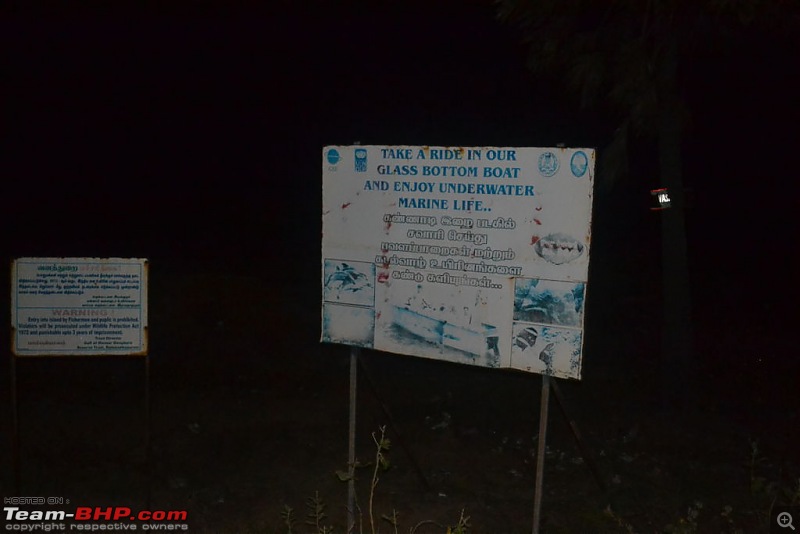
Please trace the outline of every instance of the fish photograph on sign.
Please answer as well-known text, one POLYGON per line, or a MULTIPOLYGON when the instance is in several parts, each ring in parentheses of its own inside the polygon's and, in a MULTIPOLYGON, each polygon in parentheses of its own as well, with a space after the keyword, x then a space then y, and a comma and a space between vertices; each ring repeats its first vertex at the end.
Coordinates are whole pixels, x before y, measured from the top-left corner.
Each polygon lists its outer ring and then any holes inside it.
POLYGON ((322 337, 323 341, 365 347, 371 347, 373 343, 374 322, 375 318, 374 307, 374 293, 375 268, 373 264, 355 261, 325 260, 323 271, 323 296, 322 337))
POLYGON ((325 262, 324 281, 324 301, 335 301, 344 304, 371 306, 374 300, 374 282, 375 270, 374 265, 361 262, 343 262, 329 260, 325 262))

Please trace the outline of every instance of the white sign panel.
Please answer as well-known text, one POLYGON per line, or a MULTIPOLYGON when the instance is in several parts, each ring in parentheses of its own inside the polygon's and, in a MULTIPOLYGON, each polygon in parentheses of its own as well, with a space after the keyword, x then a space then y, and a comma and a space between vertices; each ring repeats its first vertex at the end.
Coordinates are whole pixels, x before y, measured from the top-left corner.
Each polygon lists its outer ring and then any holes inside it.
POLYGON ((394 146, 331 146, 323 148, 322 341, 489 367, 510 368, 568 378, 580 379, 585 301, 589 261, 595 154, 593 149, 394 146))
POLYGON ((22 258, 14 261, 12 267, 11 319, 12 323, 12 351, 18 356, 69 355, 145 355, 147 351, 147 259, 49 258, 22 258))

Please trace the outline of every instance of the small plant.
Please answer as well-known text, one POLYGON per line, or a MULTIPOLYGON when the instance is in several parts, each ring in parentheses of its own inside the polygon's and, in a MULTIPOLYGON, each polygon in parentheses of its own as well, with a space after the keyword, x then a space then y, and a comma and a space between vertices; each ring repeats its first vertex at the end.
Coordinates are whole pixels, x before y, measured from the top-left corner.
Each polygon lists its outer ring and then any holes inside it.
POLYGON ((790 492, 788 502, 788 506, 796 506, 800 505, 800 477, 798 477, 796 487, 790 492))
POLYGON ((635 534, 635 531, 632 525, 623 518, 616 514, 613 510, 609 504, 604 510, 604 514, 616 523, 620 527, 625 529, 628 534, 635 534))
POLYGON ((766 478, 758 474, 758 472, 766 460, 761 456, 759 449, 759 444, 758 440, 750 440, 750 456, 749 467, 750 493, 751 497, 757 497, 769 488, 766 478))
MULTIPOLYGON (((451 527, 451 526, 446 527, 446 533, 447 534, 465 534, 468 532, 470 516, 464 516, 465 511, 462 508, 458 522, 455 526, 451 527)), ((432 520, 425 520, 416 524, 409 530, 409 534, 416 534, 417 530, 423 526, 428 525, 434 525, 440 528, 445 528, 442 524, 432 520)))
POLYGON ((375 462, 371 481, 368 508, 368 512, 371 531, 372 534, 377 534, 374 522, 374 506, 373 506, 375 491, 379 481, 378 475, 379 471, 385 471, 389 469, 390 465, 385 453, 389 451, 391 444, 390 440, 385 437, 385 425, 379 428, 380 434, 379 439, 373 431, 372 438, 376 448, 375 462))
POLYGON ((744 534, 744 531, 737 527, 734 520, 732 516, 733 511, 733 507, 729 505, 725 505, 720 515, 723 522, 726 526, 726 532, 733 534, 744 534))
POLYGON ((333 528, 322 524, 328 519, 325 510, 326 506, 320 497, 317 490, 312 498, 307 499, 306 504, 307 509, 306 520, 306 524, 315 527, 315 534, 333 534, 333 528))
POLYGON ((288 505, 284 505, 280 513, 281 519, 283 523, 287 528, 287 534, 294 534, 293 528, 296 524, 296 520, 294 516, 294 509, 288 505))
MULTIPOLYGON (((380 426, 377 432, 372 432, 372 437, 375 448, 374 462, 370 464, 372 468, 367 513, 369 524, 369 534, 379 534, 379 529, 375 523, 375 514, 374 505, 376 492, 380 479, 380 474, 388 470, 391 466, 388 456, 391 446, 391 440, 386 437, 386 426, 380 426)), ((454 527, 446 527, 447 534, 466 534, 469 527, 470 516, 465 516, 463 509, 457 523, 454 527)), ((393 509, 391 514, 382 514, 381 519, 392 525, 394 534, 399 534, 400 523, 398 511, 393 509)), ((418 523, 409 529, 409 534, 415 534, 422 526, 433 525, 440 529, 445 529, 442 524, 432 520, 425 520, 418 523)), ((341 482, 349 482, 354 475, 337 469, 336 475, 341 482)), ((356 509, 359 515, 359 534, 364 534, 363 517, 361 509, 356 502, 356 509)), ((366 466, 356 461, 353 469, 366 466)), ((319 534, 330 532, 320 530, 319 534)))
POLYGON ((459 520, 455 527, 448 527, 447 534, 466 534, 469 527, 470 527, 469 522, 470 516, 464 516, 464 508, 461 511, 459 520))
MULTIPOLYGON (((388 470, 391 466, 387 455, 391 447, 391 442, 386 436, 386 426, 380 426, 378 432, 372 432, 372 438, 375 445, 374 463, 364 465, 355 460, 352 471, 348 472, 337 470, 335 474, 341 482, 349 482, 354 479, 355 468, 372 466, 367 513, 369 522, 369 534, 379 534, 379 529, 375 523, 374 505, 376 490, 380 480, 380 474, 388 470)), ((327 507, 320 496, 319 492, 315 492, 313 497, 306 499, 306 519, 305 524, 313 527, 313 534, 333 534, 334 529, 324 524, 328 519, 326 511, 327 507)), ((433 520, 425 520, 418 523, 409 529, 409 534, 416 534, 419 529, 426 525, 432 525, 443 530, 448 534, 466 534, 471 526, 469 522, 470 518, 462 508, 458 522, 453 526, 445 526, 433 520)), ((295 534, 294 528, 297 524, 294 509, 285 504, 280 513, 282 522, 286 529, 287 534, 295 534)), ((389 523, 393 528, 394 534, 399 534, 400 523, 399 518, 399 513, 393 509, 390 515, 385 514, 381 515, 381 519, 389 523)), ((354 525, 348 534, 355 532, 359 534, 365 534, 362 510, 356 501, 355 506, 358 516, 358 528, 354 525)))
POLYGON ((753 514, 762 525, 767 522, 775 505, 785 505, 790 506, 800 504, 800 478, 797 479, 797 483, 794 487, 782 481, 781 472, 777 473, 777 480, 769 478, 763 474, 768 466, 766 459, 759 450, 759 444, 757 440, 750 440, 749 481, 750 496, 753 502, 753 514))
POLYGON ((691 505, 689 506, 685 517, 681 517, 675 525, 670 525, 665 528, 665 532, 673 534, 693 534, 698 532, 698 527, 697 520, 703 507, 703 502, 696 501, 691 505))
POLYGON ((399 514, 394 508, 391 515, 385 515, 387 514, 382 515, 382 519, 386 521, 394 527, 394 534, 398 534, 399 520, 399 514))

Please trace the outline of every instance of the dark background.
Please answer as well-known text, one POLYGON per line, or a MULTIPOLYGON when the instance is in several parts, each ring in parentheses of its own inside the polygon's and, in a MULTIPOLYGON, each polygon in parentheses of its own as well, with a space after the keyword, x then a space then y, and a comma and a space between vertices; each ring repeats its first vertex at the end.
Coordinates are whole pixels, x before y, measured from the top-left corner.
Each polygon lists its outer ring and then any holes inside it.
MULTIPOLYGON (((361 2, 252 5, 208 2, 164 8, 101 3, 33 9, 20 2, 3 18, 6 82, 3 110, 9 210, 4 211, 11 225, 30 212, 25 233, 12 231, 12 255, 65 251, 103 252, 158 256, 213 257, 260 253, 255 242, 287 235, 278 213, 291 218, 299 237, 317 240, 313 224, 319 220, 319 159, 308 155, 327 144, 555 145, 605 147, 616 124, 610 111, 583 111, 554 80, 538 80, 525 70, 525 51, 515 30, 497 23, 490 1, 427 3, 408 2, 382 6, 361 2)), ((790 234, 785 215, 793 199, 791 136, 800 114, 793 100, 798 84, 790 69, 796 62, 790 45, 752 30, 711 50, 690 51, 682 59, 683 92, 694 114, 686 139, 685 177, 696 198, 690 237, 697 248, 722 242, 731 250, 743 238, 774 240, 790 234)), ((637 217, 650 222, 648 189, 658 185, 651 146, 643 142, 633 147, 635 164, 632 180, 597 203, 598 216, 604 217, 608 204, 627 194, 607 220, 637 217)), ((293 253, 314 249, 306 242, 293 253)))
MULTIPOLYGON (((372 4, 368 2, 257 4, 210 2, 170 5, 84 3, 80 5, 15 3, 4 13, 2 34, 5 62, 3 216, 4 256, 107 256, 148 257, 155 267, 179 259, 239 269, 262 269, 260 260, 291 262, 283 275, 305 288, 318 278, 321 199, 319 155, 327 143, 532 146, 556 145, 606 147, 617 124, 611 110, 582 111, 556 80, 533 77, 525 68, 526 52, 516 31, 497 22, 491 2, 372 4)), ((735 335, 749 338, 764 325, 772 333, 758 336, 760 344, 785 336, 795 317, 789 305, 795 266, 796 159, 792 141, 800 116, 792 41, 751 29, 712 48, 683 53, 681 90, 694 115, 685 136, 684 175, 693 200, 688 229, 695 298, 701 313, 732 314, 745 321, 735 335)), ((604 299, 633 290, 659 293, 659 214, 651 211, 650 188, 659 187, 654 143, 641 139, 632 145, 630 178, 611 187, 600 174, 594 212, 593 270, 639 256, 655 271, 620 288, 599 280, 592 288, 604 299)), ((759 357, 785 361, 777 347, 759 357)))
MULTIPOLYGON (((149 257, 152 279, 201 275, 254 277, 283 295, 267 311, 288 305, 304 318, 294 330, 277 333, 307 348, 318 341, 322 147, 329 144, 395 144, 469 146, 583 146, 604 149, 617 125, 611 109, 582 110, 556 82, 535 77, 525 69, 526 52, 516 31, 497 22, 491 2, 316 2, 250 4, 206 1, 192 4, 57 3, 5 5, 0 26, 3 65, 2 226, 4 270, 13 258, 28 256, 149 257)), ((714 49, 684 54, 681 89, 694 115, 685 136, 684 175, 692 197, 688 225, 697 353, 706 410, 754 423, 778 412, 777 419, 796 426, 799 408, 795 292, 797 233, 797 127, 800 115, 796 44, 752 29, 714 49)), ((630 178, 609 186, 597 175, 584 383, 615 375, 614 386, 658 372, 661 279, 659 213, 651 211, 649 190, 658 186, 656 152, 651 141, 633 143, 630 178)), ((184 355, 164 331, 151 341, 173 371, 182 369, 184 355)), ((173 285, 162 284, 162 294, 150 289, 153 305, 178 297, 173 285)), ((186 314, 186 331, 222 320, 186 314)), ((342 348, 323 347, 308 358, 343 358, 342 348)), ((249 369, 256 365, 241 353, 229 365, 249 369)), ((788 433, 775 438, 779 450, 791 450, 788 433)), ((219 289, 197 286, 194 300, 219 289)), ((435 374, 441 365, 410 367, 435 374)), ((261 337, 274 326, 265 320, 261 337)))

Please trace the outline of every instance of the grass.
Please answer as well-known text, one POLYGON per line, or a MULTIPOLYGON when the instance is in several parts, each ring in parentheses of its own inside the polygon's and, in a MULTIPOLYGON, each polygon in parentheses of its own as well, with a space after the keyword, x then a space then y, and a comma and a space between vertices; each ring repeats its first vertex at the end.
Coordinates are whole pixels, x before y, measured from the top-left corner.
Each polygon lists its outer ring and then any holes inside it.
MULTIPOLYGON (((372 466, 369 488, 368 502, 366 512, 368 525, 365 531, 364 514, 356 498, 355 511, 358 519, 347 533, 380 534, 380 524, 376 522, 375 498, 381 474, 388 471, 391 466, 388 456, 391 445, 390 439, 386 437, 386 426, 381 426, 378 431, 371 434, 374 445, 374 460, 371 464, 363 465, 358 462, 347 472, 337 470, 336 475, 341 482, 349 482, 355 476, 356 468, 372 466)), ((305 525, 311 527, 311 534, 334 534, 334 527, 327 523, 326 505, 320 497, 317 491, 314 496, 306 500, 306 518, 305 525)), ((422 529, 429 526, 437 527, 438 531, 448 534, 467 534, 470 527, 469 518, 463 509, 454 526, 446 526, 434 520, 423 520, 410 527, 408 534, 422 534, 422 529)), ((281 512, 281 520, 287 534, 299 534, 295 510, 285 504, 281 512)), ((399 534, 401 528, 400 513, 394 508, 390 514, 382 514, 379 519, 391 525, 393 534, 399 534)))
MULTIPOLYGON (((800 477, 787 485, 782 476, 774 478, 771 464, 764 455, 757 440, 750 440, 748 453, 742 467, 748 478, 744 480, 739 492, 747 498, 734 504, 705 503, 698 499, 690 501, 685 508, 660 528, 639 527, 610 505, 596 511, 594 518, 585 518, 603 532, 620 532, 630 534, 653 531, 668 534, 694 534, 700 532, 717 532, 721 534, 739 534, 766 531, 771 510, 775 505, 800 505, 800 477)), ((392 442, 385 436, 386 427, 380 427, 378 432, 373 432, 374 455, 371 462, 365 465, 358 463, 353 467, 362 470, 369 468, 367 506, 365 511, 356 503, 357 521, 346 534, 381 534, 381 525, 388 526, 391 533, 426 534, 432 533, 467 534, 471 528, 470 518, 463 509, 455 522, 449 525, 433 519, 426 519, 404 529, 401 520, 401 512, 395 509, 381 515, 376 509, 376 496, 382 476, 392 468, 388 455, 392 442)), ((332 534, 338 531, 330 524, 326 505, 316 491, 313 496, 307 500, 303 534, 332 534)), ((282 526, 287 534, 300 534, 296 512, 286 505, 281 513, 282 526)), ((342 482, 350 482, 349 474, 338 470, 337 475, 342 482)), ((620 510, 629 502, 621 498, 620 510)), ((559 532, 559 525, 551 525, 553 531, 559 532)))
MULTIPOLYGON (((738 488, 738 494, 746 496, 734 505, 728 504, 710 506, 697 499, 688 504, 683 513, 679 513, 675 519, 656 531, 667 534, 693 534, 701 532, 714 532, 722 534, 746 534, 769 531, 769 521, 773 508, 778 505, 793 506, 800 505, 800 478, 794 479, 784 477, 784 473, 775 471, 768 458, 764 456, 758 440, 750 439, 749 444, 749 453, 743 465, 747 473, 747 480, 742 479, 742 487, 738 488)), ((639 531, 632 523, 609 505, 603 512, 608 524, 620 532, 635 534, 639 531)), ((730 494, 729 488, 725 488, 725 495, 730 494)))

